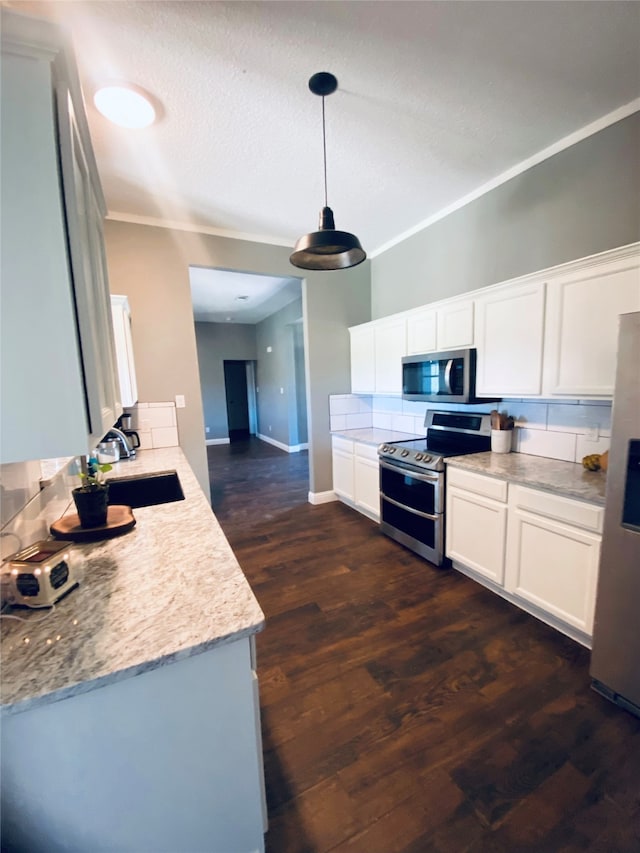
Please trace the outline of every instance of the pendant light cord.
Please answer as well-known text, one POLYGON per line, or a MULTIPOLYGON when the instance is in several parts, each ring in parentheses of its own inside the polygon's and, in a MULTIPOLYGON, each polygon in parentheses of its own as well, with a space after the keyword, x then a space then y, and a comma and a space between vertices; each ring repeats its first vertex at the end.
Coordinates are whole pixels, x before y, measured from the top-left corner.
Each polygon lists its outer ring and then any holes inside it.
POLYGON ((327 166, 326 143, 325 118, 325 97, 323 94, 322 99, 322 116, 323 138, 323 150, 324 172, 324 180, 325 202, 325 207, 328 207, 327 180, 327 166))

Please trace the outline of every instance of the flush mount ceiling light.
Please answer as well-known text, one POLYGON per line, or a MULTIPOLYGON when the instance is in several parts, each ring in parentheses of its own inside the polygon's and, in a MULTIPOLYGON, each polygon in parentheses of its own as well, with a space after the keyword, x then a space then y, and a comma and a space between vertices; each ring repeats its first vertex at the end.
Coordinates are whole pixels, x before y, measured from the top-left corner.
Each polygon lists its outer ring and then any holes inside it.
POLYGON ((367 258, 357 237, 351 233, 335 230, 333 211, 328 207, 327 196, 326 135, 325 130, 325 97, 336 91, 338 84, 337 77, 327 72, 318 72, 309 79, 309 89, 315 94, 322 97, 322 121, 325 203, 320 213, 319 230, 305 235, 298 240, 289 261, 296 267, 311 270, 336 270, 349 268, 361 263, 367 258))
POLYGON ((125 85, 110 85, 101 88, 94 94, 94 104, 100 113, 115 124, 127 128, 143 128, 152 124, 156 116, 154 107, 148 98, 138 89, 125 85))

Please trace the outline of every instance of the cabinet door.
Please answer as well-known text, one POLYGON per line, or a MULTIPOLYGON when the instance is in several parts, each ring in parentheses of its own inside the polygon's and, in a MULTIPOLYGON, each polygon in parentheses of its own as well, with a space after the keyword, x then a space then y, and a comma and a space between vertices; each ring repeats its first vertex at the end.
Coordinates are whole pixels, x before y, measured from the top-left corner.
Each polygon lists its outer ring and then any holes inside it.
POLYGON ((448 486, 446 492, 446 555, 499 585, 503 585, 504 575, 507 505, 453 486, 448 486))
POLYGON ((473 346, 474 337, 473 320, 473 301, 456 302, 439 307, 437 311, 437 350, 445 350, 473 346))
POLYGON ((131 332, 131 316, 127 296, 111 295, 111 305, 116 355, 121 401, 123 406, 132 407, 138 400, 136 375, 131 332))
POLYGON ((477 367, 476 390, 478 395, 491 396, 528 396, 541 394, 545 295, 545 282, 536 282, 509 286, 476 299, 476 314, 475 333, 477 352, 477 367))
POLYGON ((375 392, 375 351, 374 328, 371 324, 349 328, 351 348, 351 387, 352 393, 370 394, 375 392))
POLYGON ((437 346, 436 330, 437 328, 437 314, 435 309, 420 309, 410 314, 407 318, 407 355, 428 353, 436 350, 437 346))
MULTIPOLYGON (((332 457, 333 479, 333 491, 339 496, 353 502, 355 497, 354 493, 355 489, 354 484, 354 459, 353 450, 348 451, 336 446, 334 439, 332 457)), ((344 442, 343 440, 342 444, 352 444, 352 442, 344 442)))
POLYGON ((355 463, 354 469, 355 477, 355 504, 367 514, 378 520, 380 516, 379 481, 379 465, 376 448, 360 447, 356 444, 355 463))
POLYGON ((0 125, 2 250, 0 254, 0 448, 0 462, 9 463, 87 453, 87 430, 84 391, 67 254, 66 229, 60 191, 51 72, 48 62, 3 51, 1 72, 0 125))
POLYGON ((505 589, 509 592, 589 635, 592 633, 601 537, 566 524, 523 511, 511 509, 509 519, 505 589))
POLYGON ((375 393, 385 393, 400 394, 402 390, 402 357, 406 355, 406 319, 402 319, 382 323, 375 326, 375 393))
POLYGON ((87 400, 89 431, 89 448, 97 443, 114 424, 122 410, 119 397, 116 373, 110 301, 102 232, 102 215, 92 184, 92 180, 69 93, 62 86, 58 93, 60 149, 74 294, 81 353, 87 400))
POLYGON ((592 270, 579 276, 548 282, 546 369, 547 393, 577 397, 601 396, 613 397, 618 331, 618 315, 625 313, 640 310, 640 267, 637 259, 623 264, 619 262, 608 269, 592 270))

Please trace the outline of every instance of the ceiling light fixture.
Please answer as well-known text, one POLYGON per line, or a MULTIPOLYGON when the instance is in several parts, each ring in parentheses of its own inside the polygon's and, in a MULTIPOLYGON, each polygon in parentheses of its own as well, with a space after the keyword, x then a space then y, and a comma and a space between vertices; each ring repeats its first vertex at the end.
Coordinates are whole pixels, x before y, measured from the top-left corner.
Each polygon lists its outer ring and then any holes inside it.
POLYGON ((320 213, 319 230, 305 235, 298 240, 289 261, 296 267, 311 270, 333 270, 344 269, 355 266, 366 260, 366 255, 357 237, 351 233, 335 230, 333 211, 328 207, 327 192, 326 140, 325 123, 325 96, 332 94, 338 87, 337 77, 327 72, 318 72, 311 77, 308 84, 311 92, 322 97, 322 121, 325 205, 320 213))
POLYGON ((127 128, 143 128, 152 124, 156 116, 156 112, 148 97, 139 89, 126 85, 110 85, 101 88, 94 94, 94 104, 100 113, 115 124, 127 128))

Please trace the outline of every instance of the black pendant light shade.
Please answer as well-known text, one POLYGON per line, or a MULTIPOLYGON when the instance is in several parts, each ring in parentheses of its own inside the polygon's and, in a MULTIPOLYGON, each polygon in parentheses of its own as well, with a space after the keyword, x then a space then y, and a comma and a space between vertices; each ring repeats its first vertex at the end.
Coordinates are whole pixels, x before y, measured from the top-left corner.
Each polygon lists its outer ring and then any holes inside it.
POLYGON ((334 75, 327 72, 319 72, 309 79, 309 88, 314 94, 322 96, 322 117, 324 164, 325 203, 320 213, 319 230, 305 235, 298 240, 289 261, 298 268, 313 270, 338 270, 355 266, 366 260, 366 255, 357 237, 350 233, 336 230, 333 213, 327 204, 326 136, 325 129, 324 97, 337 89, 338 82, 334 75))
POLYGON ((318 270, 332 270, 349 268, 362 262, 366 259, 366 255, 357 237, 351 233, 335 230, 335 224, 332 210, 328 207, 324 207, 320 214, 319 231, 308 234, 300 238, 295 245, 294 251, 290 257, 290 261, 293 265, 303 269, 318 270))

